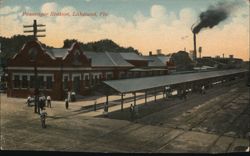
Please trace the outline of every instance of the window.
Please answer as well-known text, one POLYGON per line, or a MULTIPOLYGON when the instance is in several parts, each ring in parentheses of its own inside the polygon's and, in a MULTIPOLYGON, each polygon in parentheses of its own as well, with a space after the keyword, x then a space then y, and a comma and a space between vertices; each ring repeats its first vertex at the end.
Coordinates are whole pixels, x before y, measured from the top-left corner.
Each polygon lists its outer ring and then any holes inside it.
POLYGON ((30 49, 29 52, 30 59, 31 61, 35 61, 37 58, 38 50, 34 47, 30 49))
POLYGON ((107 80, 109 80, 113 78, 113 74, 107 74, 107 80))
POLYGON ((45 77, 41 76, 38 76, 38 82, 37 80, 38 86, 39 89, 43 89, 44 87, 44 79, 43 78, 45 77))
POLYGON ((47 76, 46 78, 47 82, 46 85, 46 89, 52 89, 52 76, 47 76))
POLYGON ((19 75, 15 75, 14 78, 14 88, 20 88, 20 80, 19 75))
POLYGON ((85 81, 85 85, 88 86, 89 86, 89 75, 85 75, 84 79, 85 81))
POLYGON ((95 82, 93 83, 97 84, 98 82, 98 75, 95 75, 95 79, 94 80, 95 82))
POLYGON ((127 77, 126 76, 125 72, 120 72, 119 75, 120 73, 119 78, 123 79, 127 77))
POLYGON ((93 75, 90 76, 91 84, 92 85, 94 85, 93 75))
POLYGON ((64 90, 68 89, 68 76, 64 76, 63 82, 63 86, 64 90))
POLYGON ((30 76, 30 88, 35 88, 35 76, 30 76))
POLYGON ((23 75, 22 78, 22 88, 28 88, 28 82, 27 75, 23 75))

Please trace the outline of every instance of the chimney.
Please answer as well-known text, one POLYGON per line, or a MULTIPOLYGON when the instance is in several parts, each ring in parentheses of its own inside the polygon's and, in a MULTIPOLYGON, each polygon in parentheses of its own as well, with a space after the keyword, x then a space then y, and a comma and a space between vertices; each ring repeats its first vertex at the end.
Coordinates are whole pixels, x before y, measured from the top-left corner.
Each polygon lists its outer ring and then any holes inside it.
POLYGON ((157 51, 156 49, 157 55, 161 55, 161 49, 157 49, 157 51))
POLYGON ((152 56, 152 51, 149 51, 149 56, 152 56))
POLYGON ((224 52, 223 54, 223 59, 224 57, 224 52))
POLYGON ((194 62, 196 59, 197 54, 196 47, 196 34, 194 32, 193 35, 194 45, 193 58, 194 62))

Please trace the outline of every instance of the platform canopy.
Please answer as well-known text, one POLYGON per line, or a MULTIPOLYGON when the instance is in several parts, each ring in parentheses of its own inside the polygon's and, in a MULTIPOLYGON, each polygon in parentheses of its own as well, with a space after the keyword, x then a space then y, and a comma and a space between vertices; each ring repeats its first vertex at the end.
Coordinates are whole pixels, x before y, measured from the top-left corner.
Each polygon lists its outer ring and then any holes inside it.
POLYGON ((157 88, 163 87, 171 85, 194 81, 211 78, 215 77, 219 77, 240 73, 247 72, 247 70, 245 69, 234 69, 230 70, 223 70, 207 72, 200 72, 184 74, 170 75, 158 76, 150 77, 138 78, 128 79, 116 80, 104 81, 104 83, 115 90, 120 93, 127 93, 152 89, 157 88))

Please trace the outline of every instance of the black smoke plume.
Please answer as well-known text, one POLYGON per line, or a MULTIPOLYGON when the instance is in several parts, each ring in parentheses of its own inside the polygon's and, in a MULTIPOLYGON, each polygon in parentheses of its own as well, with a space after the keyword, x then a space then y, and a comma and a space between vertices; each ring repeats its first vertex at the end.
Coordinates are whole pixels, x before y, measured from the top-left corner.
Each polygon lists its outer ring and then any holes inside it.
POLYGON ((235 4, 231 2, 232 3, 225 2, 223 3, 219 3, 215 6, 210 6, 206 11, 202 12, 199 16, 199 20, 198 24, 197 24, 193 27, 192 28, 193 33, 197 34, 202 30, 200 29, 207 28, 212 28, 217 25, 221 22, 228 18, 228 17, 233 9, 234 11, 235 4))

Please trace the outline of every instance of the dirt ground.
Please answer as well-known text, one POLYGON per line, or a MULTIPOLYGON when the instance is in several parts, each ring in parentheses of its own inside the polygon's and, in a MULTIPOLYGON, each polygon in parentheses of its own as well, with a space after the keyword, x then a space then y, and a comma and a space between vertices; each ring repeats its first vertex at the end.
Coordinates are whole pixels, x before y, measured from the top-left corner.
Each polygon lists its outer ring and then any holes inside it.
MULTIPOLYGON (((62 151, 94 152, 151 153, 212 153, 243 152, 249 146, 250 120, 249 87, 247 88, 244 81, 237 81, 232 83, 221 84, 207 90, 205 96, 197 93, 188 94, 187 100, 183 100, 176 98, 166 99, 162 99, 162 95, 157 95, 157 101, 154 103, 154 97, 149 98, 147 104, 144 104, 144 97, 137 101, 139 106, 139 113, 134 120, 131 120, 129 109, 132 100, 125 101, 124 110, 120 111, 119 97, 115 97, 111 98, 114 104, 109 110, 109 116, 105 118, 102 114, 102 109, 95 111, 90 107, 87 111, 82 108, 93 105, 93 101, 81 101, 74 103, 70 103, 70 109, 66 110, 64 102, 58 101, 52 101, 52 108, 46 108, 48 115, 46 122, 47 128, 41 128, 40 118, 38 114, 34 114, 34 107, 28 107, 25 103, 25 99, 15 98, 7 98, 5 94, 1 94, 1 150, 8 150, 62 151)), ((98 101, 103 102, 101 97, 98 101)))

